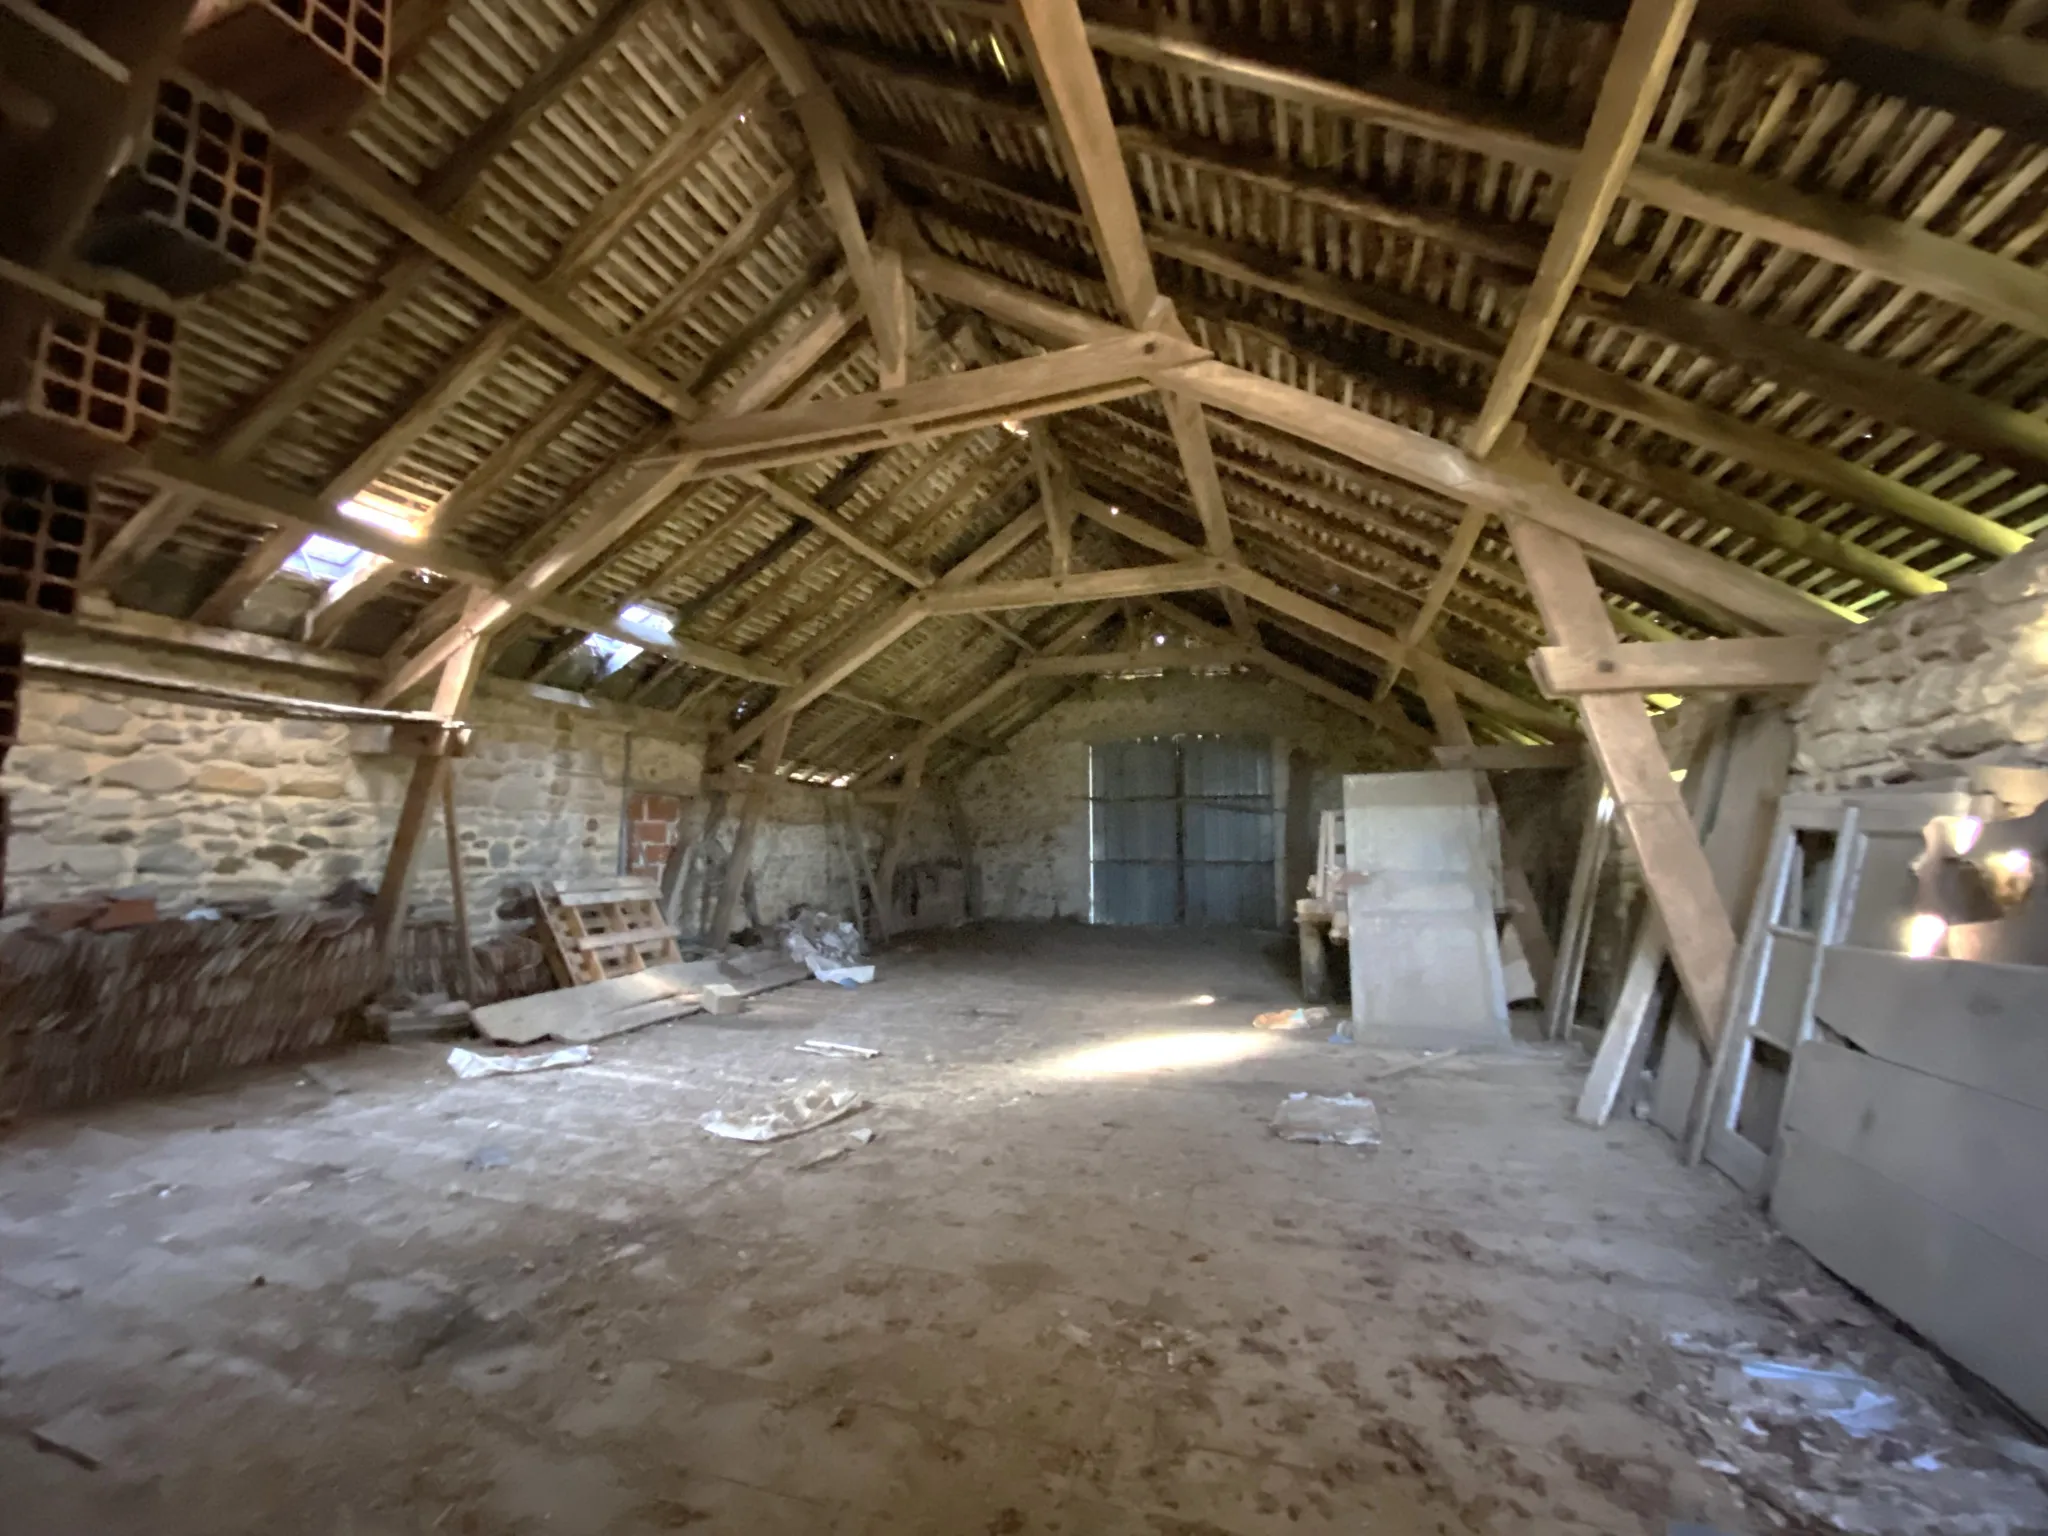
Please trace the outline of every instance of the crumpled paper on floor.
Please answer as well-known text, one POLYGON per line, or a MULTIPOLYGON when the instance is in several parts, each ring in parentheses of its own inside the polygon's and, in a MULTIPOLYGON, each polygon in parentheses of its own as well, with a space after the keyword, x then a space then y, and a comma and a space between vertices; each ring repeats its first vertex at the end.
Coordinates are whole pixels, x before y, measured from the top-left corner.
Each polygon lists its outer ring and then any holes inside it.
POLYGON ((497 1075, 521 1074, 589 1064, 593 1057, 589 1045, 578 1045, 542 1054, 491 1057, 460 1047, 452 1048, 447 1062, 460 1078, 471 1079, 497 1075))
POLYGON ((1272 1124, 1274 1134, 1288 1141, 1376 1148, 1381 1144, 1380 1126, 1376 1106, 1371 1100, 1348 1093, 1335 1096, 1319 1096, 1297 1091, 1282 1102, 1272 1124))
POLYGON ((698 1125, 710 1134, 729 1139, 759 1143, 775 1141, 807 1132, 845 1117, 863 1106, 864 1101, 856 1090, 821 1081, 790 1097, 749 1112, 714 1110, 700 1117, 698 1125))

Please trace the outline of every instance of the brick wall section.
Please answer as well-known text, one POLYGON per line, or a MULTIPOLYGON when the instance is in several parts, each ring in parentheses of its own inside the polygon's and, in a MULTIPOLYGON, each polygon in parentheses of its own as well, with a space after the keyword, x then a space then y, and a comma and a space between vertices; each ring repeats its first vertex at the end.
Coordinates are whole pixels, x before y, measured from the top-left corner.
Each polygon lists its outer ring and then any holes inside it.
POLYGON ((681 835, 684 803, 680 795, 640 790, 628 798, 628 873, 658 879, 681 835))
POLYGON ((1948 591, 1902 604, 1832 646, 1825 674, 1794 713, 1799 737, 1794 776, 1805 787, 1832 789, 1904 779, 1917 761, 2048 766, 2048 551, 2038 547, 1959 580, 1948 591))

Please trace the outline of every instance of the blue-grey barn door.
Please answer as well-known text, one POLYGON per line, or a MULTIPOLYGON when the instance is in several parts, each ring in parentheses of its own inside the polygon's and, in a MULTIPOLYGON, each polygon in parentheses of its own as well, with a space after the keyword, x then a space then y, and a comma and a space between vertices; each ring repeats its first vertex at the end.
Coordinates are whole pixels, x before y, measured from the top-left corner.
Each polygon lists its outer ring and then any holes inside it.
POLYGON ((1274 926, 1274 806, 1269 743, 1258 739, 1188 736, 1097 744, 1091 750, 1091 921, 1108 924, 1274 926))

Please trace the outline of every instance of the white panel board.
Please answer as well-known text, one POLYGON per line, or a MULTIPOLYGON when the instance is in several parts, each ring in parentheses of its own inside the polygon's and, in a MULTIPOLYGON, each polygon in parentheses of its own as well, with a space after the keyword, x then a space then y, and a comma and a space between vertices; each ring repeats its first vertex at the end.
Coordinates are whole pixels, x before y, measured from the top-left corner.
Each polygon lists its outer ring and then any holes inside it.
POLYGON ((1470 772, 1441 771, 1345 777, 1347 864, 1357 877, 1347 893, 1355 1023, 1365 1029, 1475 1032, 1507 1039, 1506 1003, 1495 915, 1500 889, 1499 823, 1470 772))

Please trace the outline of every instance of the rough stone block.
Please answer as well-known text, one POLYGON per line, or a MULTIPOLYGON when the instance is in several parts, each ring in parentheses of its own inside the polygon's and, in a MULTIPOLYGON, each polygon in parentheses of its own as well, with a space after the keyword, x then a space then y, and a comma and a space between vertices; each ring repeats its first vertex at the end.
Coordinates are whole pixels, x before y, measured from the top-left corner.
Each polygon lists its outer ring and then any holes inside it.
POLYGON ((213 762, 200 769, 191 786, 196 790, 207 793, 253 796, 264 794, 270 786, 266 777, 239 763, 229 762, 213 762))
POLYGON ((151 753, 114 764, 103 771, 100 777, 101 784, 131 788, 151 794, 164 794, 183 789, 192 783, 195 771, 187 764, 169 756, 151 753))
POLYGON ((206 867, 208 861, 196 850, 181 843, 167 843, 145 849, 137 860, 135 868, 138 874, 190 877, 200 874, 206 867))
POLYGON ((285 779, 279 783, 277 792, 280 796, 323 799, 343 799, 348 794, 348 786, 340 779, 321 777, 299 777, 285 779))
POLYGON ((71 729, 98 736, 112 736, 121 734, 130 728, 133 721, 131 712, 117 705, 99 700, 87 700, 61 717, 60 724, 71 729))

